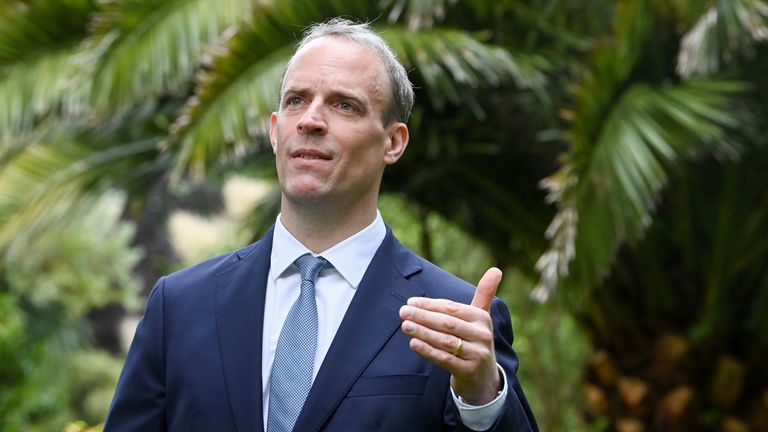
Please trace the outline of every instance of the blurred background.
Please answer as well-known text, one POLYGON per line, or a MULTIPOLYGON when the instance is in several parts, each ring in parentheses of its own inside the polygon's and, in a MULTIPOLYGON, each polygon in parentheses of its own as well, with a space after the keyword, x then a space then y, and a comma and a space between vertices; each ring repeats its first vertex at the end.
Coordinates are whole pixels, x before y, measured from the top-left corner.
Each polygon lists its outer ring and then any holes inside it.
POLYGON ((506 272, 499 295, 510 304, 521 365, 520 378, 543 431, 768 431, 768 4, 762 0, 39 0, 0 0, 0 431, 99 431, 145 298, 158 277, 205 258, 253 242, 274 222, 279 196, 267 134, 267 117, 276 108, 280 75, 305 25, 336 15, 373 22, 407 65, 417 92, 417 105, 410 123, 411 143, 404 158, 385 174, 380 212, 408 247, 473 283, 490 264, 506 272))

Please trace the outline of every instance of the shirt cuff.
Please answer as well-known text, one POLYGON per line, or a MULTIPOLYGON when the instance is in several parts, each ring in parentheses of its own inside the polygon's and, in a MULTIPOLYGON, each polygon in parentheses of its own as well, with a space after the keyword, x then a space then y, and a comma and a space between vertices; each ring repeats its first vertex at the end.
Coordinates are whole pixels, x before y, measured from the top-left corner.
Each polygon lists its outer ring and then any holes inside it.
POLYGON ((505 371, 497 364, 503 383, 503 387, 495 399, 488 403, 481 406, 475 406, 467 403, 454 392, 453 388, 450 388, 451 394, 455 403, 459 410, 461 421, 465 426, 474 431, 483 431, 488 429, 496 422, 503 412, 504 405, 508 392, 507 379, 505 371))

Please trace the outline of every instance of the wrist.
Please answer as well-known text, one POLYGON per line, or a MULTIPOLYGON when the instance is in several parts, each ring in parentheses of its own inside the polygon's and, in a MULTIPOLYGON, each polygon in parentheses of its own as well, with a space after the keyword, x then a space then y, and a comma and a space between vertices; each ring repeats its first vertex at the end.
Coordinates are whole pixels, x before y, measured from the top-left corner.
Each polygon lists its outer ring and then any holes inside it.
POLYGON ((494 364, 494 372, 491 377, 482 383, 478 383, 474 385, 463 385, 452 375, 450 385, 455 394, 464 402, 470 405, 477 406, 483 406, 493 401, 499 397, 504 387, 504 381, 501 369, 498 365, 494 364))

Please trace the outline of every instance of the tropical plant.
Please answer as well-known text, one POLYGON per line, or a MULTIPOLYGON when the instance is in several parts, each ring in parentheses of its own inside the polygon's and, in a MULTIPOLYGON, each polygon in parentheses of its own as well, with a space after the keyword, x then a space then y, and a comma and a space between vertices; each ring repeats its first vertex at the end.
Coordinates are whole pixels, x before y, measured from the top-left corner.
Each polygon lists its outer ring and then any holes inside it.
MULTIPOLYGON (((484 90, 516 82, 527 89, 542 85, 541 60, 531 54, 515 56, 489 38, 481 22, 490 15, 484 4, 393 2, 380 6, 367 1, 287 1, 135 0, 113 1, 69 0, 3 0, 0 9, 0 197, 0 251, 16 248, 15 257, 44 239, 54 240, 49 234, 93 206, 93 197, 115 188, 127 192, 125 215, 144 225, 145 214, 154 214, 157 204, 204 180, 216 183, 225 170, 239 164, 241 170, 270 175, 272 170, 262 170, 262 158, 270 155, 264 139, 264 122, 276 103, 280 76, 301 29, 310 23, 340 14, 377 19, 375 23, 408 64, 419 69, 419 87, 425 91, 418 113, 420 135, 431 142, 432 159, 448 148, 460 149, 459 140, 440 129, 453 120, 434 122, 428 118, 469 101, 473 107, 471 115, 459 114, 466 123, 482 117, 484 90), (460 7, 477 21, 469 31, 458 25, 440 27, 447 7, 460 7)), ((32 409, 18 410, 17 425, 29 423, 32 409)), ((98 303, 84 303, 72 316, 80 316, 98 303)), ((3 354, 15 358, 20 345, 9 345, 3 354)), ((140 242, 149 247, 154 242, 142 228, 140 242)), ((53 354, 57 348, 45 337, 39 343, 53 354)), ((15 300, 5 305, 15 309, 15 300)), ((429 182, 439 179, 430 173, 429 182)), ((475 152, 485 152, 481 144, 475 152)))
POLYGON ((45 230, 45 235, 29 232, 14 238, 2 257, 0 278, 0 379, 3 383, 0 393, 0 413, 3 429, 8 431, 45 430, 59 430, 71 418, 93 418, 93 408, 105 409, 103 398, 93 397, 94 392, 113 391, 119 369, 119 361, 110 356, 83 353, 91 334, 83 320, 89 312, 110 303, 118 303, 135 310, 139 304, 139 282, 132 273, 142 253, 130 246, 136 229, 133 223, 120 220, 125 198, 117 193, 109 193, 101 197, 87 199, 91 206, 79 208, 77 213, 63 216, 55 228, 45 230), (76 373, 77 367, 89 364, 88 375, 83 371, 76 373))
MULTIPOLYGON (((411 120, 412 143, 404 159, 389 170, 383 186, 460 227, 487 246, 496 263, 516 273, 520 284, 539 278, 534 297, 570 305, 596 352, 585 377, 590 415, 617 430, 716 428, 737 424, 764 431, 767 393, 758 353, 765 351, 765 241, 766 197, 754 177, 766 155, 758 126, 765 116, 767 8, 762 0, 625 0, 567 1, 323 0, 0 0, 0 250, 6 251, 15 237, 41 235, 103 191, 116 188, 127 192, 127 216, 141 221, 159 202, 176 201, 177 192, 205 183, 216 185, 233 169, 264 177, 274 175, 265 134, 267 117, 276 104, 281 74, 302 27, 337 14, 372 20, 411 70, 418 102, 411 120), (736 375, 745 385, 723 388, 736 375)), ((264 229, 272 218, 258 214, 252 226, 264 229)))
POLYGON ((575 310, 595 349, 585 388, 592 415, 608 419, 616 430, 768 430, 766 399, 768 380, 759 354, 768 350, 764 337, 767 292, 763 241, 767 231, 763 189, 749 185, 759 178, 755 167, 765 162, 766 143, 757 125, 764 116, 765 81, 755 71, 765 71, 765 41, 768 36, 768 7, 763 1, 680 2, 670 5, 649 1, 629 1, 616 4, 613 39, 596 44, 576 86, 565 137, 570 145, 559 171, 544 182, 558 209, 548 231, 552 245, 537 263, 543 277, 535 294, 545 298, 556 284, 580 295, 575 310))

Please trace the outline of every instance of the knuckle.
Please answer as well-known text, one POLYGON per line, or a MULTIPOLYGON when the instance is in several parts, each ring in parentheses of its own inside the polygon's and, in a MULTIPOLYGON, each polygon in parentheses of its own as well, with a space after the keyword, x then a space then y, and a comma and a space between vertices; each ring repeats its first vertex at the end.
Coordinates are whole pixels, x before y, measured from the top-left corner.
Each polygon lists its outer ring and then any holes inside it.
POLYGON ((477 336, 477 340, 481 342, 485 345, 490 345, 493 341, 493 333, 489 329, 485 328, 478 332, 477 336))
POLYGON ((478 357, 483 359, 487 359, 491 357, 491 352, 488 348, 484 347, 478 350, 478 357))
POLYGON ((454 344, 454 337, 453 337, 449 335, 444 335, 442 339, 443 339, 442 342, 444 346, 451 348, 454 344))
POLYGON ((445 351, 439 350, 437 354, 438 361, 442 362, 443 363, 448 363, 451 359, 451 355, 445 351))
POLYGON ((460 310, 457 304, 453 302, 447 301, 443 304, 445 304, 444 308, 446 312, 447 313, 451 315, 456 315, 459 311, 460 310))

